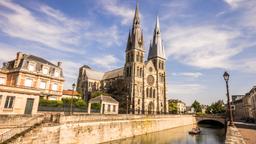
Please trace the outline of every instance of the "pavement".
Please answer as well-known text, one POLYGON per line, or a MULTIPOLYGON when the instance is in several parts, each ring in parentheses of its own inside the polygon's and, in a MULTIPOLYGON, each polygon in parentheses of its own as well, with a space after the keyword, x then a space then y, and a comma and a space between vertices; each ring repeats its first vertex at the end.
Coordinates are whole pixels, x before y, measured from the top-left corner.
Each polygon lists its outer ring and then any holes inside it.
POLYGON ((244 139, 246 143, 247 144, 256 144, 256 124, 247 123, 239 122, 235 122, 235 124, 238 130, 244 139))

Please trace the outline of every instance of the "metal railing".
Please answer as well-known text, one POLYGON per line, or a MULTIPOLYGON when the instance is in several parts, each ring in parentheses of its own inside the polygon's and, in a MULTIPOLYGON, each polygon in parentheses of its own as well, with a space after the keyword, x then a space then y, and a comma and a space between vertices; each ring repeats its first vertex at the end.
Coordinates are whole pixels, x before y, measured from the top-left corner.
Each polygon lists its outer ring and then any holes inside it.
POLYGON ((9 140, 18 134, 20 134, 31 128, 37 124, 38 124, 42 123, 45 118, 43 115, 39 115, 37 116, 36 116, 29 120, 22 123, 16 127, 13 128, 5 132, 0 135, 0 143, 3 143, 7 141, 8 140, 9 140))

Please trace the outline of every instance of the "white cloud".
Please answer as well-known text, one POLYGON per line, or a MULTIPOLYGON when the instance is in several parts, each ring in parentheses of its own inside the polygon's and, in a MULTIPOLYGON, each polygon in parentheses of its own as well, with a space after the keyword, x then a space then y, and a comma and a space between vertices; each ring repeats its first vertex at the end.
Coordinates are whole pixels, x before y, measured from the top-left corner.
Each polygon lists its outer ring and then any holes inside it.
POLYGON ((35 42, 57 50, 73 52, 74 51, 70 47, 77 45, 80 39, 78 34, 81 27, 81 25, 85 25, 79 21, 66 17, 60 12, 42 4, 37 8, 33 8, 35 9, 34 13, 23 7, 10 1, 2 0, 0 2, 0 6, 5 9, 0 9, 0 30, 5 33, 14 38, 18 38, 24 40, 35 42), (40 17, 37 15, 41 15, 40 17))
POLYGON ((119 60, 112 55, 106 55, 104 56, 92 58, 92 62, 96 65, 98 65, 107 69, 110 69, 115 67, 115 65, 119 60))
POLYGON ((254 73, 255 75, 256 71, 256 59, 254 58, 246 58, 241 60, 237 60, 234 62, 235 68, 235 69, 245 72, 250 73, 254 73))
POLYGON ((198 72, 183 72, 181 73, 172 73, 173 76, 183 76, 188 77, 197 78, 203 75, 202 73, 198 72))
POLYGON ((115 45, 120 45, 120 37, 119 30, 117 26, 112 26, 112 27, 101 29, 103 28, 96 28, 90 31, 85 32, 85 34, 83 36, 84 38, 88 43, 93 42, 95 45, 95 42, 99 43, 105 47, 109 47, 115 45))
POLYGON ((103 8, 105 10, 109 13, 116 16, 121 17, 122 19, 121 23, 126 25, 131 23, 129 22, 131 22, 134 15, 134 10, 123 5, 117 4, 119 3, 115 0, 108 1, 105 0, 101 1, 100 1, 103 8))
POLYGON ((233 8, 236 8, 240 5, 238 4, 242 2, 245 0, 224 0, 225 2, 233 8))
POLYGON ((0 53, 0 63, 1 61, 0 66, 1 64, 1 63, 12 60, 13 59, 15 59, 15 56, 17 52, 17 49, 9 45, 2 43, 0 43, 1 52, 0 53))
MULTIPOLYGON (((236 17, 238 21, 238 23, 242 26, 247 27, 251 28, 250 27, 255 29, 256 27, 256 18, 255 20, 256 11, 255 6, 256 8, 256 1, 254 0, 224 0, 232 9, 231 8, 231 12, 238 12, 241 14, 236 17)), ((230 10, 226 10, 229 11, 230 13, 230 10)))
POLYGON ((175 59, 185 64, 192 66, 203 68, 224 68, 231 67, 231 61, 230 59, 234 56, 238 54, 242 51, 241 47, 236 46, 231 48, 231 45, 234 39, 235 39, 239 36, 239 32, 230 31, 217 29, 216 27, 208 26, 203 26, 197 27, 177 27, 168 29, 165 33, 165 39, 167 56, 171 56, 175 59))
MULTIPOLYGON (((64 87, 66 89, 70 89, 72 84, 78 82, 76 81, 78 77, 79 69, 79 68, 83 65, 79 63, 66 60, 65 60, 63 61, 62 62, 62 66, 61 66, 63 70, 65 80, 64 87)), ((55 60, 56 62, 60 60, 55 60)))

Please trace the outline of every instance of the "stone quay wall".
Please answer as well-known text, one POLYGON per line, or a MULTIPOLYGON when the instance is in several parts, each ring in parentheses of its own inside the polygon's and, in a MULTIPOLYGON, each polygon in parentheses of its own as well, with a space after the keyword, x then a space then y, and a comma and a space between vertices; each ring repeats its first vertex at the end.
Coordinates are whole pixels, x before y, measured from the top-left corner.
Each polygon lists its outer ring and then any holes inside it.
POLYGON ((238 130, 235 126, 231 127, 233 126, 227 126, 226 138, 225 143, 226 144, 246 144, 246 143, 242 136, 238 130))
POLYGON ((18 138, 12 140, 10 143, 20 143, 24 144, 31 143, 40 143, 63 144, 89 144, 106 142, 114 140, 126 138, 144 134, 168 129, 196 123, 195 117, 191 115, 153 115, 149 116, 143 115, 83 115, 69 116, 57 115, 53 118, 56 122, 41 125, 31 130, 30 132, 26 133, 18 138))
POLYGON ((27 121, 33 117, 29 115, 0 115, 0 128, 6 128, 16 126, 22 123, 27 121))

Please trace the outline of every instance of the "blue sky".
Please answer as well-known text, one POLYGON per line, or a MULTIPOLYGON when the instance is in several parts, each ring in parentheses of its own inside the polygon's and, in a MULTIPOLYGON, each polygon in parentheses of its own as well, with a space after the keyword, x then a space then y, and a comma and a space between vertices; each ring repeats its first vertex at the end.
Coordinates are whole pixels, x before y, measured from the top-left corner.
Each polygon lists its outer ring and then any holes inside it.
MULTIPOLYGON (((168 58, 167 63, 168 94, 169 98, 178 98, 190 104, 196 99, 202 103, 209 104, 219 99, 226 100, 225 93, 225 84, 222 75, 226 69, 230 74, 230 88, 231 94, 243 94, 250 90, 251 87, 255 85, 256 79, 256 60, 255 56, 256 52, 256 0, 156 0, 140 0, 139 5, 145 41, 146 58, 150 39, 152 39, 156 16, 159 15, 163 41, 168 58)), ((124 66, 124 54, 128 32, 131 27, 136 0, 78 0, 74 1, 66 0, 50 0, 38 1, 30 0, 18 1, 0 0, 0 62, 10 60, 14 58, 17 51, 21 51, 27 53, 43 57, 53 62, 62 61, 66 81, 64 86, 66 89, 71 88, 71 84, 76 81, 79 66, 86 64, 99 71, 104 71, 124 66)))

